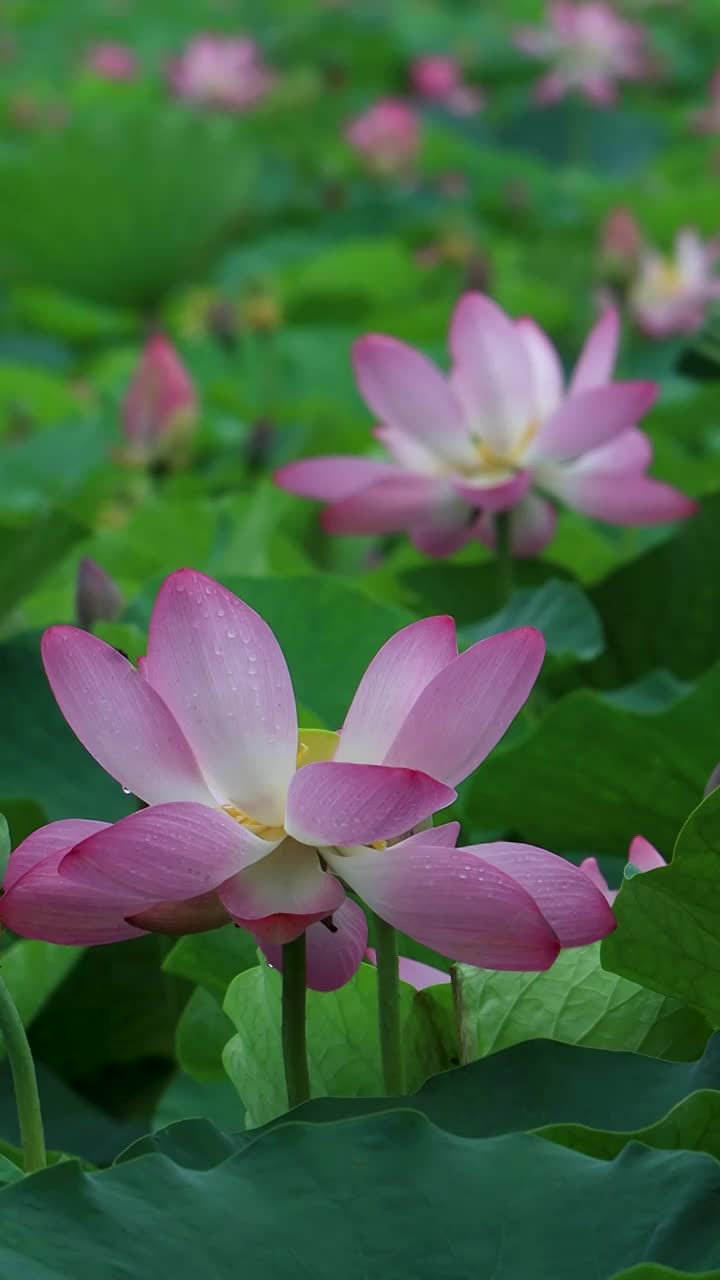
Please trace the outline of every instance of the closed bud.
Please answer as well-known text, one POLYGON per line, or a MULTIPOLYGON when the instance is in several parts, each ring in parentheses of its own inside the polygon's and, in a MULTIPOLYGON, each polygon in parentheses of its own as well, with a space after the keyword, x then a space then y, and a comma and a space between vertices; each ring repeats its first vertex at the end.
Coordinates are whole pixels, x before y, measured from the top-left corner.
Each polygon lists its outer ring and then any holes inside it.
POLYGON ((124 600, 119 588, 111 576, 91 558, 85 557, 80 562, 76 579, 75 610, 78 625, 85 630, 91 630, 94 624, 100 621, 112 622, 118 618, 124 607, 124 600))
POLYGON ((172 344, 163 335, 157 334, 148 339, 122 405, 122 423, 127 445, 124 460, 140 464, 155 461, 166 456, 189 437, 197 417, 197 399, 192 381, 172 344))
POLYGON ((720 761, 710 774, 703 793, 703 797, 706 798, 720 785, 720 761))

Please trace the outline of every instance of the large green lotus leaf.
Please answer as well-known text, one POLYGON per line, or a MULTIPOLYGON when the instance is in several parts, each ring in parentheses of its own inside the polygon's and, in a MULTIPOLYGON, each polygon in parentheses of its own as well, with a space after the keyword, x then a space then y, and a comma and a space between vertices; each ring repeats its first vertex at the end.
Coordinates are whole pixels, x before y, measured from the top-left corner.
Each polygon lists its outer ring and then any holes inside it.
POLYGON ((56 373, 33 364, 7 363, 0 364, 0 436, 20 425, 44 427, 77 419, 82 410, 82 402, 63 377, 56 373))
POLYGON ((479 1141, 445 1132, 414 1111, 392 1111, 339 1124, 283 1124, 231 1155, 221 1141, 192 1165, 190 1153, 177 1165, 169 1155, 147 1154, 100 1173, 85 1173, 75 1163, 62 1164, 5 1188, 0 1267, 8 1276, 19 1272, 29 1280, 90 1280, 117 1272, 119 1258, 126 1275, 172 1275, 179 1280, 195 1279, 200 1265, 207 1276, 230 1275, 240 1263, 249 1273, 287 1280, 305 1272, 319 1280, 332 1280, 340 1272, 350 1280, 362 1280, 375 1273, 432 1280, 493 1275, 498 1280, 523 1280, 539 1272, 564 1280, 590 1275, 608 1280, 621 1268, 647 1261, 698 1271, 720 1265, 720 1248, 713 1209, 720 1191, 720 1169, 704 1154, 654 1151, 635 1144, 609 1165, 524 1133, 479 1141), (172 1230, 166 1229, 171 1205, 172 1230))
POLYGON ((625 709, 591 690, 576 690, 551 706, 522 741, 494 753, 481 767, 465 791, 465 816, 471 829, 498 830, 559 852, 580 850, 625 855, 634 835, 642 833, 664 853, 671 849, 681 824, 696 803, 720 753, 716 708, 720 703, 720 665, 707 672, 688 695, 657 714, 649 715, 625 709))
POLYGON ((597 657, 605 648, 602 627, 597 612, 588 598, 575 584, 550 577, 543 585, 534 589, 516 590, 504 608, 478 623, 464 627, 462 635, 464 643, 471 643, 502 631, 521 626, 532 626, 541 631, 545 639, 548 658, 560 662, 587 662, 597 657))
MULTIPOLYGON (((85 950, 81 947, 61 946, 41 941, 24 939, 16 942, 2 952, 2 963, 0 971, 24 1024, 28 1026, 40 1012, 52 995, 74 968, 85 950)), ((0 1053, 4 1052, 4 1047, 0 1047, 0 1053)))
POLYGON ((84 525, 61 509, 22 525, 18 527, 0 525, 0 614, 4 615, 12 609, 42 581, 66 555, 70 548, 86 535, 87 531, 84 525))
POLYGON ((453 972, 462 1060, 468 1062, 529 1039, 544 1038, 601 1049, 632 1051, 675 1060, 691 1060, 700 1056, 712 1029, 701 1015, 678 1000, 667 998, 601 968, 599 943, 590 946, 564 950, 549 970, 539 973, 496 972, 459 964, 453 972))
MULTIPOLYGON (((312 1092, 317 1096, 329 1095, 350 1096, 377 1095, 384 1093, 378 1040, 377 973, 373 966, 362 964, 351 981, 333 993, 308 992, 307 1009, 308 1059, 312 1092)), ((262 1124, 287 1111, 287 1097, 281 1054, 281 975, 264 963, 237 976, 229 987, 223 1006, 238 1032, 225 1047, 224 1064, 246 1108, 248 1128, 262 1124)), ((455 1054, 450 991, 446 985, 419 992, 402 982, 400 995, 406 1070, 410 1087, 417 1087, 425 1078, 449 1065, 455 1054)))
POLYGON ((200 1083, 212 1083, 224 1080, 226 1075, 223 1065, 223 1052, 234 1031, 234 1026, 222 1008, 222 1000, 202 986, 198 986, 192 993, 177 1022, 175 1037, 175 1050, 178 1062, 183 1071, 200 1083))
POLYGON ((652 1125, 625 1132, 590 1128, 586 1126, 568 1124, 544 1126, 538 1130, 544 1137, 599 1159, 613 1159, 631 1142, 636 1140, 659 1149, 703 1151, 720 1159, 720 1090, 703 1090, 691 1094, 679 1103, 664 1117, 652 1125))
POLYGON ((602 961, 605 968, 687 1003, 702 1011, 714 1026, 720 1025, 720 915, 716 907, 720 896, 720 789, 716 789, 690 816, 679 834, 670 866, 626 879, 615 904, 618 928, 602 945, 602 961))
MULTIPOLYGON (((53 426, 42 432, 34 432, 20 439, 4 443, 0 458, 0 516, 9 523, 46 516, 49 506, 69 503, 100 470, 107 457, 108 439, 103 425, 93 421, 82 421, 71 425, 53 426)), ((86 500, 91 511, 97 503, 92 491, 86 500)), ((54 549, 49 545, 47 552, 49 562, 53 563, 54 549)))

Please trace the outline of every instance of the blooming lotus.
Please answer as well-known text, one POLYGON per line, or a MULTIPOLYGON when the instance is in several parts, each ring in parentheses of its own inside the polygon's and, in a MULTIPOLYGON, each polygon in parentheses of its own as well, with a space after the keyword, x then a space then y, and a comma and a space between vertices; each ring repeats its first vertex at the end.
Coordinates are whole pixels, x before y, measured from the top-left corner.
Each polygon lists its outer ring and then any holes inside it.
POLYGON ((137 73, 137 57, 131 49, 119 43, 104 42, 93 45, 89 50, 86 56, 85 63, 86 67, 95 74, 108 80, 123 81, 133 79, 137 73))
MULTIPOLYGON (((631 843, 628 855, 628 865, 633 867, 640 872, 650 871, 667 865, 666 861, 650 842, 641 836, 636 836, 631 843)), ((580 863, 579 868, 597 887, 603 894, 609 904, 613 903, 619 891, 610 888, 606 879, 601 870, 595 857, 588 857, 580 863)))
POLYGON ((413 61, 410 71, 412 84, 417 93, 426 100, 444 105, 448 110, 458 115, 469 115, 479 110, 484 104, 484 97, 480 91, 464 83, 461 65, 453 58, 447 55, 433 54, 420 57, 413 61))
POLYGON ((705 243, 696 231, 685 228, 676 235, 673 256, 667 257, 652 247, 646 248, 639 261, 637 271, 628 293, 628 310, 640 330, 650 337, 660 339, 679 333, 693 332, 702 326, 709 303, 720 296, 720 278, 712 273, 720 255, 720 240, 716 238, 705 243))
POLYGON ((346 141, 365 159, 369 167, 378 174, 388 176, 408 171, 416 157, 420 144, 420 129, 417 115, 412 106, 400 99, 386 98, 377 102, 367 111, 350 122, 345 130, 346 141))
POLYGON ((362 959, 368 941, 364 913, 344 892, 347 885, 388 922, 452 958, 493 968, 540 969, 550 966, 561 947, 593 941, 614 927, 603 897, 579 870, 544 849, 501 843, 455 849, 458 824, 413 831, 455 798, 455 786, 489 753, 527 698, 544 658, 541 634, 527 627, 490 637, 458 655, 453 621, 445 616, 415 622, 394 635, 375 656, 360 683, 340 733, 298 729, 292 684, 281 649, 267 624, 231 591, 189 568, 172 574, 161 588, 153 610, 147 652, 138 669, 98 638, 69 626, 51 627, 42 640, 43 661, 53 692, 68 723, 100 765, 149 806, 113 824, 75 820, 56 822, 30 835, 11 856, 0 906, 2 923, 22 935, 63 943, 97 944, 135 937, 146 931, 186 933, 233 921, 251 931, 277 964, 281 945, 307 931, 309 984, 326 991, 348 980, 362 959))
POLYGON ((196 37, 189 42, 181 56, 172 62, 169 75, 171 85, 178 96, 189 101, 237 112, 247 110, 267 94, 274 82, 275 76, 264 63, 256 42, 247 38, 232 38, 209 34, 196 37))
POLYGON ((165 455, 187 436, 194 424, 197 413, 197 401, 194 386, 173 345, 162 334, 154 334, 146 344, 122 405, 122 423, 126 442, 125 459, 135 463, 147 463, 165 455))
POLYGON ((567 386, 557 352, 544 332, 530 319, 511 320, 490 298, 469 292, 459 302, 452 321, 449 343, 454 363, 449 378, 412 347, 385 335, 362 337, 354 347, 355 374, 362 396, 381 424, 374 432, 389 454, 389 459, 334 457, 303 460, 282 467, 275 477, 280 486, 300 495, 331 502, 322 519, 330 533, 367 534, 407 530, 416 546, 428 555, 447 556, 473 538, 494 546, 496 513, 511 508, 511 545, 514 555, 534 555, 552 539, 556 520, 555 500, 611 524, 649 524, 689 515, 695 505, 674 489, 646 476, 652 446, 635 424, 656 398, 656 384, 644 381, 612 382, 619 332, 617 311, 609 310, 590 333, 567 386))
POLYGON ((547 25, 543 28, 519 27, 514 34, 516 46, 533 57, 549 61, 552 69, 536 84, 535 97, 541 103, 553 103, 574 89, 597 106, 613 104, 617 96, 616 81, 644 79, 650 69, 643 29, 620 18, 612 8, 600 0, 577 5, 566 0, 555 0, 547 8, 547 25))

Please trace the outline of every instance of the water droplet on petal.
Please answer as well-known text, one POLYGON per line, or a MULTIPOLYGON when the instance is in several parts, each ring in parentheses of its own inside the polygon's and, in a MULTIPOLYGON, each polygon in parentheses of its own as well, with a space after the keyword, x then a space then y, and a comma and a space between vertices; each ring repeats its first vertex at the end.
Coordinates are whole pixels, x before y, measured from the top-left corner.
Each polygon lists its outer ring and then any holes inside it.
POLYGON ((126 795, 130 795, 131 793, 131 789, 123 784, 122 788, 122 792, 126 795))

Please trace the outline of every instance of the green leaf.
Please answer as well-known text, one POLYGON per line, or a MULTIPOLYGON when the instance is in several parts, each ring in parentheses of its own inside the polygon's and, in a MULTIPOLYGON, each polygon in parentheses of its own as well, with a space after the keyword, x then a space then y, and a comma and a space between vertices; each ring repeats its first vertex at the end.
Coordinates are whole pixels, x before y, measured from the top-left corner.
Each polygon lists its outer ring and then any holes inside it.
POLYGON ((188 935, 181 938, 174 944, 163 961, 165 971, 201 984, 219 1000, 223 999, 230 983, 241 972, 257 965, 257 944, 251 934, 231 924, 224 927, 206 932, 188 935))
POLYGON ((156 1128, 161 1128, 189 1117, 197 1117, 209 1121, 220 1128, 232 1131, 244 1129, 244 1110, 236 1091, 228 1078, 224 1076, 212 1085, 199 1082, 180 1070, 175 1075, 159 1100, 153 1119, 156 1128))
POLYGON ((0 877, 4 878, 4 876, 10 856, 11 848, 10 834, 8 822, 4 814, 0 813, 0 877))
POLYGON ((720 919, 716 907, 720 890, 720 789, 716 789, 690 816, 679 834, 670 866, 626 879, 614 906, 619 927, 602 945, 602 966, 655 990, 680 999, 703 1012, 715 1027, 720 1023, 720 919))
POLYGON ((79 416, 81 403, 77 395, 71 390, 67 381, 61 376, 35 364, 31 365, 4 363, 0 367, 0 436, 16 423, 27 426, 28 421, 42 427, 69 421, 79 416))
POLYGON ((667 1115, 652 1125, 625 1132, 611 1131, 570 1124, 545 1126, 537 1131, 544 1137, 598 1159, 613 1160, 630 1142, 637 1141, 658 1149, 703 1151, 716 1158, 720 1159, 720 1093, 716 1090, 704 1090, 692 1094, 678 1103, 667 1115))
MULTIPOLYGON (((361 1096, 383 1093, 377 1026, 377 973, 373 966, 362 964, 352 980, 333 993, 308 992, 307 1015, 308 1060, 313 1094, 361 1096)), ((281 975, 264 963, 237 976, 227 991, 224 1007, 238 1032, 224 1050, 224 1064, 246 1107, 248 1128, 261 1124, 287 1111, 287 1098, 281 1054, 281 975)), ((447 985, 420 993, 401 982, 401 1012, 408 1079, 411 1088, 450 1063, 454 1053, 449 1017, 451 998, 447 985)))
POLYGON ((662 851, 669 851, 688 812, 695 806, 718 756, 716 708, 720 702, 720 666, 709 671, 688 695, 657 714, 645 715, 613 705, 597 693, 586 690, 571 693, 549 708, 525 739, 490 756, 465 790, 465 819, 479 830, 509 831, 516 837, 559 851, 587 851, 625 855, 632 837, 641 832, 662 851))
POLYGON ((60 509, 30 524, 17 527, 0 526, 0 615, 8 612, 36 588, 43 579, 64 557, 70 548, 88 533, 85 526, 60 509))
POLYGON ((674 1060, 689 1060, 700 1056, 712 1029, 699 1014, 676 1000, 668 999, 602 969, 600 962, 600 944, 562 951, 550 970, 540 973, 493 972, 459 964, 452 975, 455 987, 462 1060, 468 1062, 526 1040, 544 1038, 596 1048, 631 1051, 674 1060))
POLYGON ((176 1027, 175 1049, 178 1062, 183 1071, 195 1080, 201 1082, 216 1082, 224 1080, 223 1052, 233 1033, 233 1024, 223 1010, 221 1000, 203 987, 198 986, 192 994, 181 1014, 176 1027))
MULTIPOLYGON (((0 972, 9 989, 22 1020, 26 1027, 30 1025, 54 992, 62 983, 78 962, 84 951, 83 947, 61 946, 37 940, 22 940, 14 943, 0 955, 0 972)), ((4 1053, 4 1048, 0 1048, 0 1053, 4 1053)))
POLYGON ((586 595, 574 584, 551 577, 538 588, 516 590, 505 607, 480 623, 465 627, 462 633, 462 640, 468 644, 505 630, 521 626, 534 626, 544 634, 548 656, 561 662, 576 661, 587 662, 597 657, 604 650, 604 638, 599 616, 586 595))

